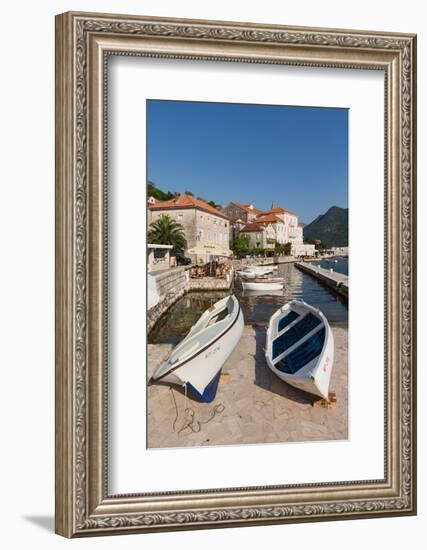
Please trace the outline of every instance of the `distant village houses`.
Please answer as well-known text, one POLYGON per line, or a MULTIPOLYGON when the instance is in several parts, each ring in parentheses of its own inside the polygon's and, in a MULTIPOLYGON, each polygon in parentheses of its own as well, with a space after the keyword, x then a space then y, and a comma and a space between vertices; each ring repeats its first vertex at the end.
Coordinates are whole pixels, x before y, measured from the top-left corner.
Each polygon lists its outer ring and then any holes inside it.
POLYGON ((291 242, 291 254, 295 256, 300 256, 315 255, 315 245, 308 244, 304 244, 303 239, 303 229, 302 225, 298 224, 298 215, 284 208, 272 205, 272 208, 266 211, 262 211, 250 203, 244 203, 231 202, 221 209, 231 220, 231 230, 232 240, 236 239, 240 234, 247 235, 250 240, 251 246, 264 249, 268 252, 274 250, 276 242, 283 245, 291 242))
POLYGON ((298 222, 298 215, 284 208, 273 205, 271 209, 264 211, 260 210, 250 203, 244 203, 232 202, 220 208, 216 208, 205 201, 190 194, 185 194, 166 201, 159 201, 150 196, 147 200, 148 214, 148 224, 154 222, 163 215, 167 215, 182 225, 187 243, 187 247, 184 253, 195 263, 204 263, 214 259, 223 259, 232 255, 231 247, 233 242, 240 235, 247 235, 250 248, 257 248, 264 249, 266 253, 274 254, 276 250, 276 244, 284 245, 291 243, 291 254, 295 256, 310 256, 315 254, 315 245, 303 243, 303 227, 298 222))
POLYGON ((231 202, 226 206, 221 209, 229 218, 235 221, 239 220, 243 222, 248 223, 254 221, 258 216, 262 214, 262 211, 257 209, 251 204, 242 204, 235 202, 231 202))

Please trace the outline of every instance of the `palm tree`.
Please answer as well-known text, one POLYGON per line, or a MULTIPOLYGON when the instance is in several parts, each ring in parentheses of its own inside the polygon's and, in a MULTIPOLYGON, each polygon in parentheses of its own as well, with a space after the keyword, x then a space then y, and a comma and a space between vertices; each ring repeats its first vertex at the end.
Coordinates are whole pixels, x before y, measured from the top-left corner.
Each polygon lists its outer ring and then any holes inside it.
POLYGON ((148 234, 148 242, 152 244, 160 244, 173 245, 173 253, 183 253, 187 245, 183 226, 171 218, 167 215, 163 215, 150 224, 148 234))

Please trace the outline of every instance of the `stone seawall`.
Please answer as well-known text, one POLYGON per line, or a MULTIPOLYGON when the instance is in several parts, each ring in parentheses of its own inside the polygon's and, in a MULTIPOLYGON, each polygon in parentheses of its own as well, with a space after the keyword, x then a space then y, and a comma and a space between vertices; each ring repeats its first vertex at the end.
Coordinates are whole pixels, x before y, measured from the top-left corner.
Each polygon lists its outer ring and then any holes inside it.
POLYGON ((185 288, 187 282, 187 278, 186 271, 184 267, 176 267, 160 273, 159 274, 151 273, 154 278, 156 282, 157 290, 161 298, 173 290, 177 292, 185 288))
POLYGON ((184 267, 176 267, 160 273, 150 273, 156 282, 157 291, 160 297, 159 302, 154 306, 148 310, 147 317, 147 330, 149 333, 160 318, 177 300, 183 296, 186 291, 188 280, 188 275, 184 267))
POLYGON ((158 274, 150 273, 156 281, 157 290, 161 300, 147 312, 147 329, 149 333, 157 322, 167 311, 170 307, 186 293, 190 291, 217 290, 227 290, 231 287, 233 279, 233 273, 229 274, 226 279, 211 277, 205 277, 198 279, 190 279, 188 269, 181 267, 177 267, 158 274))
POLYGON ((244 258, 237 260, 232 260, 233 267, 252 265, 259 266, 275 265, 287 263, 292 263, 298 261, 294 256, 278 256, 280 257, 260 258, 244 258))
POLYGON ((348 276, 340 273, 329 270, 307 263, 296 263, 295 267, 317 279, 330 288, 348 300, 349 286, 349 280, 348 276))
POLYGON ((228 290, 231 286, 233 278, 233 274, 231 273, 225 278, 205 277, 198 279, 189 279, 187 286, 187 291, 210 290, 228 290))

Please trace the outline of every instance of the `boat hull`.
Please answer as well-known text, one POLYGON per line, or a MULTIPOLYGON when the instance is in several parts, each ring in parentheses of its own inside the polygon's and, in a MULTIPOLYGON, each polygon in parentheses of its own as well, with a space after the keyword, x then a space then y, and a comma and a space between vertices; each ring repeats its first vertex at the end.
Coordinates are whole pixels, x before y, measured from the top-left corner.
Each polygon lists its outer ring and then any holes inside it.
POLYGON ((242 281, 242 286, 244 290, 263 291, 270 291, 279 290, 283 289, 284 283, 282 282, 276 282, 272 283, 264 282, 260 282, 242 281))
POLYGON ((237 274, 241 277, 248 277, 252 278, 261 276, 271 274, 279 268, 276 266, 248 266, 244 269, 235 270, 237 274))
MULTIPOLYGON (((329 398, 329 387, 334 359, 334 341, 332 332, 326 319, 320 311, 303 302, 293 301, 283 307, 271 317, 267 335, 266 361, 269 367, 275 375, 288 384, 303 391, 325 399, 329 398), (313 358, 301 367, 294 373, 285 372, 277 367, 277 363, 272 359, 273 355, 272 344, 278 333, 274 337, 274 332, 277 328, 276 323, 291 311, 297 311, 301 318, 304 314, 304 310, 318 317, 322 323, 319 327, 320 330, 324 330, 324 339, 320 353, 313 358), (298 304, 297 309, 292 309, 292 304, 298 304)), ((296 349, 301 345, 297 340, 294 345, 290 346, 289 350, 296 349)), ((298 319, 296 319, 294 325, 298 323, 298 319)), ((289 328, 293 327, 291 322, 289 328)))
POLYGON ((190 355, 175 368, 172 364, 167 372, 156 378, 156 374, 152 376, 154 381, 159 380, 163 382, 187 387, 188 391, 197 399, 206 402, 211 402, 215 397, 222 368, 225 362, 236 346, 242 334, 244 325, 244 319, 242 311, 239 306, 238 314, 230 325, 220 334, 190 355))

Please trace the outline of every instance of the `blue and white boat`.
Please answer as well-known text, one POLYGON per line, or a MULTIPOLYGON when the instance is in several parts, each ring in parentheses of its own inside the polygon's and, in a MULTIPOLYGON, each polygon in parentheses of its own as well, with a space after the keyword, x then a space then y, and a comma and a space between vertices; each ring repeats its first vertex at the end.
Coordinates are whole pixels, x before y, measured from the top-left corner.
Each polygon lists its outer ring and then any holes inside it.
POLYGON ((329 386, 334 358, 334 343, 332 331, 325 317, 321 311, 302 301, 293 300, 282 307, 271 317, 267 333, 266 359, 270 368, 280 379, 297 388, 325 399, 329 398, 329 386))
POLYGON ((221 372, 223 365, 239 341, 243 331, 244 323, 243 314, 236 296, 232 295, 224 298, 217 302, 204 313, 186 336, 173 350, 168 360, 157 368, 152 377, 152 381, 160 381, 183 386, 194 396, 201 401, 210 402, 215 398, 221 372))

